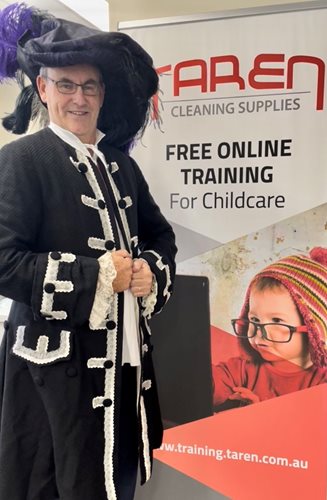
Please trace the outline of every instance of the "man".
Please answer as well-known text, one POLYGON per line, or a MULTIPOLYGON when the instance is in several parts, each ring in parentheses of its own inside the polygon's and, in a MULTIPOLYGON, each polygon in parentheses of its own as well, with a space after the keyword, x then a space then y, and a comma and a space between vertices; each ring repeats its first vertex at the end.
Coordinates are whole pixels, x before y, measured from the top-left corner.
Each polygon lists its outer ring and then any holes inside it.
MULTIPOLYGON (((131 500, 134 495, 137 467, 139 462, 142 484, 151 476, 152 449, 161 445, 162 431, 152 364, 148 319, 162 308, 170 296, 175 269, 174 260, 176 249, 172 230, 152 198, 142 174, 135 162, 125 152, 145 123, 151 96, 156 92, 158 80, 150 56, 125 34, 98 32, 73 23, 52 18, 22 4, 13 4, 0 13, 12 32, 17 30, 17 46, 14 59, 7 63, 7 76, 13 77, 22 71, 31 79, 32 86, 23 88, 14 113, 4 120, 4 125, 15 132, 25 131, 34 110, 37 94, 48 110, 50 123, 48 127, 3 147, 0 153, 0 293, 14 300, 5 329, 0 361, 1 402, 0 437, 0 498, 14 500, 131 500)), ((8 45, 8 40, 0 40, 0 48, 8 45)))

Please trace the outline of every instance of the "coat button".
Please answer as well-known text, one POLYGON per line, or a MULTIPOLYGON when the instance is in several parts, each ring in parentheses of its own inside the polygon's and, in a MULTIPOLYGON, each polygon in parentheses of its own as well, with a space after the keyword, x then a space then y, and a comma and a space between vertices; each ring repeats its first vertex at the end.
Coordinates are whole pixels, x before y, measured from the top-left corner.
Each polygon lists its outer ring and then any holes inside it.
POLYGON ((106 407, 110 407, 112 404, 112 400, 108 398, 109 399, 104 399, 103 402, 103 406, 106 407))
POLYGON ((3 323, 3 327, 5 330, 9 329, 9 323, 6 319, 3 323))
POLYGON ((61 255, 60 252, 54 251, 55 252, 51 252, 50 255, 51 259, 55 260, 59 260, 61 259, 61 255))
POLYGON ((46 283, 44 287, 45 292, 50 293, 54 293, 55 289, 55 285, 52 283, 46 283))
POLYGON ((121 209, 125 209, 127 204, 125 200, 124 199, 120 199, 122 200, 119 200, 118 204, 121 209))
POLYGON ((104 363, 104 368, 109 369, 113 367, 113 361, 111 360, 106 360, 104 363))
POLYGON ((110 240, 107 240, 105 243, 105 248, 108 250, 113 250, 115 246, 115 245, 114 241, 110 240))
POLYGON ((106 202, 105 204, 104 200, 100 200, 102 199, 98 200, 98 206, 100 209, 104 209, 106 206, 106 202))
POLYGON ((77 374, 78 373, 76 368, 74 367, 68 367, 66 370, 66 375, 69 377, 75 377, 77 374))
POLYGON ((44 379, 40 376, 36 376, 35 378, 34 376, 34 381, 37 385, 41 387, 42 386, 44 385, 44 379))
POLYGON ((88 168, 86 164, 85 163, 81 163, 78 165, 78 169, 80 173, 85 174, 88 170, 88 168))
POLYGON ((108 330, 114 330, 116 327, 116 322, 111 320, 112 321, 107 321, 106 324, 106 326, 108 330))

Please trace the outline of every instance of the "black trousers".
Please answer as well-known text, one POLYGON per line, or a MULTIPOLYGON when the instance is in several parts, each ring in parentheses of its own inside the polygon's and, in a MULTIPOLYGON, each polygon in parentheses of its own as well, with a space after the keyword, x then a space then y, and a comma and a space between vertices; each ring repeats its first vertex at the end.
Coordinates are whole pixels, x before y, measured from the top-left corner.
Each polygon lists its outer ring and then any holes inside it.
POLYGON ((122 378, 121 401, 120 421, 118 450, 119 452, 118 479, 117 490, 118 500, 133 500, 135 491, 138 465, 138 437, 137 420, 136 397, 136 376, 137 368, 126 364, 122 368, 122 378))

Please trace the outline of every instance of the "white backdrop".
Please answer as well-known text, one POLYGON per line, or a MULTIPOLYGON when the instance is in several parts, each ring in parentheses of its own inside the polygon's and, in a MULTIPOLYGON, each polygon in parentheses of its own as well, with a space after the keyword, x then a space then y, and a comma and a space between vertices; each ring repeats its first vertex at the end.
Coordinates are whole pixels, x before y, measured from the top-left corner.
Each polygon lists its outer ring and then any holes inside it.
MULTIPOLYGON (((222 353, 233 357, 230 319, 238 314, 250 278, 268 263, 290 254, 307 252, 314 246, 327 246, 327 129, 326 76, 327 46, 326 42, 327 6, 325 2, 305 2, 296 6, 246 10, 227 14, 147 22, 123 23, 120 28, 138 41, 151 54, 160 77, 159 109, 162 122, 159 128, 152 123, 141 141, 132 152, 143 171, 155 198, 176 231, 179 254, 178 273, 209 276, 212 361, 219 360, 222 353)), ((198 500, 230 498, 234 500, 287 500, 291 498, 324 500, 326 496, 326 383, 242 408, 227 411, 165 431, 163 448, 157 452, 153 480, 137 492, 137 500, 164 500, 168 498, 198 500), (270 466, 242 461, 236 451, 233 461, 227 459, 230 449, 271 457, 270 466), (196 450, 201 446, 206 450, 225 450, 221 462, 202 456, 196 450), (293 469, 292 457, 300 457, 308 467, 298 470, 293 469), (275 467, 277 457, 282 457, 289 468, 275 467)))
POLYGON ((151 125, 133 155, 142 167, 153 193, 169 220, 178 225, 219 242, 226 242, 325 202, 327 191, 326 93, 325 72, 327 49, 325 34, 327 7, 321 9, 240 16, 232 18, 206 19, 202 21, 123 28, 150 52, 160 73, 160 100, 159 105, 162 121, 161 130, 151 125))

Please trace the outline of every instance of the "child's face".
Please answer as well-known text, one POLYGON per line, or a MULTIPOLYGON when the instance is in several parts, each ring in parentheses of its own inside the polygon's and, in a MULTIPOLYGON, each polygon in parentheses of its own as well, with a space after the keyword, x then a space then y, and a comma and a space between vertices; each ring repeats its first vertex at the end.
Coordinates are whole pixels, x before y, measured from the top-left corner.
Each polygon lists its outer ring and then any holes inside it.
MULTIPOLYGON (((261 323, 282 323, 296 327, 302 324, 301 317, 294 302, 290 294, 282 284, 280 287, 268 288, 261 290, 257 290, 254 286, 250 293, 248 320, 261 323)), ((308 341, 305 333, 295 332, 288 343, 278 343, 269 341, 262 337, 261 331, 258 328, 257 333, 254 337, 248 339, 252 347, 259 352, 263 359, 272 363, 277 363, 283 360, 286 360, 302 367, 310 366, 311 362, 308 349, 308 341)))

